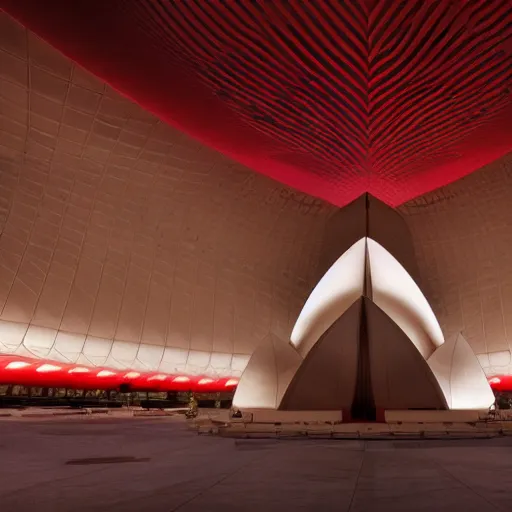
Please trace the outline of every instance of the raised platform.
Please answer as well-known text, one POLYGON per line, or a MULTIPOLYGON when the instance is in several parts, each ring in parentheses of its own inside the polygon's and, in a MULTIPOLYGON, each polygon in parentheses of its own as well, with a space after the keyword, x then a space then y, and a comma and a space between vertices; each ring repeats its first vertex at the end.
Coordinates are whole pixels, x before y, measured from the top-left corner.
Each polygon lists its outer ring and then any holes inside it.
MULTIPOLYGON (((265 409, 243 409, 241 418, 230 417, 230 421, 234 423, 261 423, 263 424, 276 423, 342 423, 343 417, 342 411, 284 411, 265 409)), ((229 419, 229 411, 226 412, 229 419)))
POLYGON ((258 438, 266 437, 277 438, 297 437, 363 439, 388 438, 460 438, 493 437, 507 435, 512 435, 512 411, 498 411, 491 415, 486 411, 386 411, 384 423, 343 423, 342 413, 338 411, 278 411, 253 409, 244 411, 240 418, 232 418, 228 411, 200 415, 195 424, 199 433, 216 434, 229 437, 258 438))

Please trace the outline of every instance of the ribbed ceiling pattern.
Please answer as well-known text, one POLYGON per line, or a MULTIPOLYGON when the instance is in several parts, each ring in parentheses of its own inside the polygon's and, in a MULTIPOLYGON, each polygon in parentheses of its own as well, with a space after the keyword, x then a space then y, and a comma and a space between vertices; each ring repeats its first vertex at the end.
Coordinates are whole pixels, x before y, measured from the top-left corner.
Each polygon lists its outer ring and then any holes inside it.
POLYGON ((510 9, 509 1, 496 2, 492 13, 477 2, 466 2, 460 9, 456 2, 376 2, 373 10, 358 2, 293 2, 258 3, 254 2, 155 2, 146 0, 139 5, 145 12, 140 16, 152 37, 165 43, 165 50, 189 63, 210 88, 255 128, 284 142, 300 154, 315 154, 324 164, 311 172, 324 172, 335 181, 342 170, 355 175, 413 172, 429 166, 423 157, 435 155, 441 147, 459 140, 494 115, 507 104, 511 60, 495 48, 510 32, 505 15, 510 9))
POLYGON ((278 1, 272 2, 230 1, 113 0, 108 3, 96 1, 70 3, 59 0, 45 2, 4 0, 6 8, 64 51, 173 124, 258 171, 340 205, 367 191, 394 205, 455 180, 512 150, 511 104, 512 64, 512 6, 509 0, 426 0, 278 1))

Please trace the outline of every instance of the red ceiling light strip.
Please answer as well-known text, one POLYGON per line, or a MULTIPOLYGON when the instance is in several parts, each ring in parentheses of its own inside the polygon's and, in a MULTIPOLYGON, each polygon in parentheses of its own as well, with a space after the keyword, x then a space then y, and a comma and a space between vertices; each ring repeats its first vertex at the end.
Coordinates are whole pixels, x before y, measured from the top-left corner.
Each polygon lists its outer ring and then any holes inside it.
POLYGON ((496 392, 512 392, 512 375, 499 375, 488 378, 489 383, 492 389, 496 392))
POLYGON ((30 387, 57 387, 73 389, 119 389, 123 384, 128 385, 132 391, 160 391, 229 392, 234 390, 238 383, 238 378, 234 377, 217 378, 203 375, 166 374, 158 372, 141 372, 130 370, 119 370, 97 367, 85 367, 81 365, 68 364, 52 361, 33 359, 11 355, 0 356, 0 384, 12 384, 30 387))
MULTIPOLYGON (((132 391, 163 391, 225 392, 235 390, 239 380, 237 377, 230 377, 216 378, 208 376, 204 376, 177 374, 165 374, 153 372, 141 372, 130 370, 117 370, 94 367, 88 368, 80 365, 64 364, 58 362, 32 359, 11 355, 0 356, 0 384, 13 384, 31 387, 60 387, 72 389, 119 389, 122 384, 129 384, 132 391)), ((489 377, 488 381, 494 391, 503 392, 512 392, 512 374, 489 377)))

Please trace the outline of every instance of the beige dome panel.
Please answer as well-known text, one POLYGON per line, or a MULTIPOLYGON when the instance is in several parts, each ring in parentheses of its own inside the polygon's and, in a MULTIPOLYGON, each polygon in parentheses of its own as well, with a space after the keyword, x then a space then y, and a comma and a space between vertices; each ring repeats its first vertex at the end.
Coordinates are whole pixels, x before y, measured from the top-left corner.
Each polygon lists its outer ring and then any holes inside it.
POLYGON ((453 337, 436 350, 428 360, 428 364, 436 377, 443 391, 450 409, 488 409, 494 402, 495 398, 482 368, 473 351, 460 332, 456 337, 453 337))
POLYGON ((283 341, 271 334, 262 342, 254 352, 238 384, 233 401, 233 406, 239 408, 264 409, 277 409, 288 386, 300 365, 302 360, 299 354, 290 344, 283 341))

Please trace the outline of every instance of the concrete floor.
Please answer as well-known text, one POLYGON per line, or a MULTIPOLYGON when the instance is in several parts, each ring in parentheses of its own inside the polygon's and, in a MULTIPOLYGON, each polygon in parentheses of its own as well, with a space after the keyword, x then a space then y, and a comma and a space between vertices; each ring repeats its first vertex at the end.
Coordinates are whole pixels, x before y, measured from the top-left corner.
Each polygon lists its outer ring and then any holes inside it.
POLYGON ((512 438, 483 440, 439 441, 236 440, 197 435, 176 419, 115 419, 83 418, 0 421, 0 508, 2 512, 163 511, 198 512, 261 511, 265 512, 312 511, 318 512, 341 511, 415 511, 508 511, 512 509, 512 438), (133 457, 135 461, 102 462, 94 458, 133 457))

